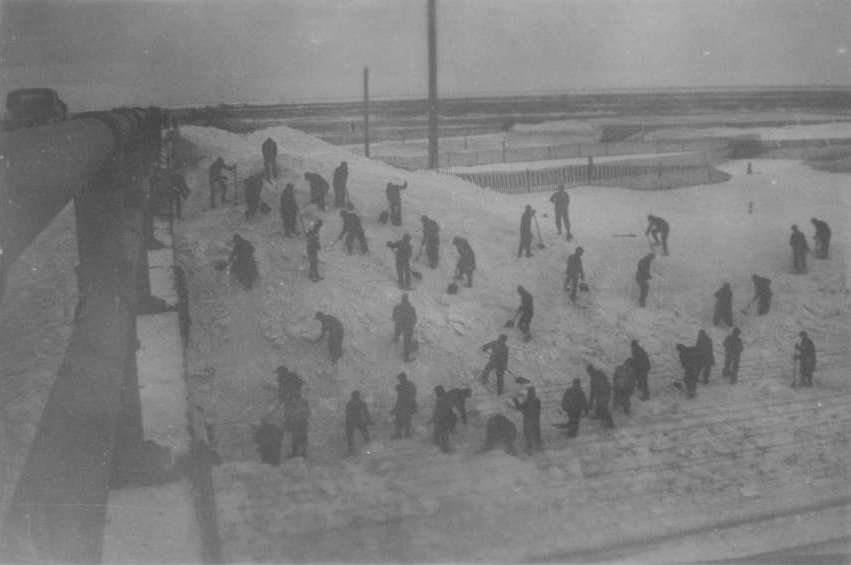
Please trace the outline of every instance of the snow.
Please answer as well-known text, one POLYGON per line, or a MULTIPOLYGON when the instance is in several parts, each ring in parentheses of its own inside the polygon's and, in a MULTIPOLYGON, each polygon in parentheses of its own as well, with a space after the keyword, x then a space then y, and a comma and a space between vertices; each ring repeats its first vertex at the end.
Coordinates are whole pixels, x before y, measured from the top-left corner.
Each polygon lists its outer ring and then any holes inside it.
MULTIPOLYGON (((452 174, 464 173, 533 170, 555 168, 572 165, 583 165, 588 163, 588 157, 577 158, 520 162, 496 163, 483 165, 451 167, 445 171, 452 174)), ((664 157, 677 156, 693 154, 695 152, 677 152, 673 153, 631 154, 604 156, 594 156, 594 164, 619 161, 630 161, 630 164, 651 166, 658 163, 664 157)))
MULTIPOLYGON (((795 161, 753 160, 754 175, 745 175, 745 162, 730 162, 720 167, 733 176, 729 183, 655 192, 596 187, 571 188, 571 221, 576 240, 569 245, 555 235, 547 194, 503 196, 430 171, 405 173, 281 126, 243 136, 195 126, 181 132, 208 157, 186 175, 192 189, 185 221, 176 224, 177 254, 189 280, 193 331, 187 359, 190 384, 215 424, 218 448, 226 463, 213 470, 224 550, 227 560, 353 561, 520 560, 641 539, 838 497, 847 492, 848 387, 844 368, 849 367, 848 210, 847 176, 814 171, 795 161), (282 178, 263 197, 275 209, 282 184, 293 181, 300 203, 307 202, 306 169, 330 178, 335 165, 348 161, 350 197, 363 219, 372 254, 347 256, 340 245, 329 247, 341 227, 335 211, 311 211, 305 221, 324 216, 319 284, 308 282, 303 238, 285 239, 277 215, 245 221, 240 207, 207 208, 206 167, 217 154, 238 165, 240 179, 261 168, 260 145, 267 136, 278 142, 282 178), (523 344, 516 329, 508 331, 512 372, 530 379, 543 399, 544 454, 515 458, 498 451, 480 456, 486 416, 499 410, 521 425, 517 413, 474 378, 487 359, 478 348, 498 335, 517 304, 516 285, 526 286, 537 299, 531 342, 523 344), (569 441, 551 424, 565 420, 559 409, 561 394, 574 376, 582 378, 587 391, 584 363, 594 362, 608 373, 628 356, 632 338, 638 338, 652 358, 651 401, 634 403, 632 416, 615 413, 616 431, 603 431, 595 420, 583 420, 579 439, 569 441), (701 327, 712 337, 720 364, 725 330, 711 326, 712 293, 727 280, 734 290, 734 313, 746 344, 739 384, 730 387, 714 368, 712 382, 688 402, 669 384, 681 374, 673 344, 692 343, 701 327), (283 363, 303 376, 312 413, 308 461, 292 460, 275 469, 258 463, 249 429, 275 404, 274 368, 283 363), (420 316, 416 331, 421 347, 417 361, 405 365, 392 338, 391 309, 399 300, 392 255, 383 244, 408 230, 419 244, 419 214, 427 214, 441 224, 441 264, 435 272, 416 262, 424 278, 409 295, 420 316), (441 455, 430 442, 431 389, 436 385, 472 387, 470 423, 451 439, 455 452, 441 455), (649 212, 665 217, 672 224, 671 256, 656 258, 647 309, 636 309, 635 264, 649 249, 642 233, 649 212), (822 218, 835 227, 829 262, 810 259, 809 275, 790 274, 789 225, 796 222, 811 237, 810 217, 822 218), (346 460, 342 409, 352 389, 361 389, 376 423, 369 452, 346 460), (254 243, 261 277, 254 291, 239 290, 211 263, 224 257, 233 232, 254 243), (404 369, 418 387, 420 408, 414 439, 390 441, 395 375, 404 369), (791 353, 800 329, 814 337, 820 360, 814 389, 791 390, 791 353), (457 258, 450 241, 455 234, 469 238, 477 256, 476 286, 453 296, 444 294, 457 258), (527 202, 537 208, 545 245, 532 259, 515 259, 518 216, 527 202), (573 306, 561 290, 564 261, 577 244, 585 248, 585 269, 592 289, 573 306), (342 358, 335 368, 327 359, 327 345, 307 343, 319 333, 316 309, 338 316, 346 328, 342 358), (404 228, 378 224, 387 180, 402 177, 410 183, 403 195, 404 228), (775 294, 771 313, 763 317, 738 314, 752 296, 751 274, 770 276, 775 294)), ((506 376, 508 397, 525 389, 506 376)), ((786 544, 804 539, 789 527, 786 544)))

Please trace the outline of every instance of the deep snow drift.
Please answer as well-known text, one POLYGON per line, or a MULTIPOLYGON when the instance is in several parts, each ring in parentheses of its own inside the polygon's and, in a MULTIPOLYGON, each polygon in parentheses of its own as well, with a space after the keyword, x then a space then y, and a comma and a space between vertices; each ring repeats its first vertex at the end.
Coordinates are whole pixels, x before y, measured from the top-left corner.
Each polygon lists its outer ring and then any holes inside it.
POLYGON ((178 256, 188 275, 193 326, 188 361, 190 381, 215 426, 219 450, 226 463, 213 470, 225 557, 230 560, 524 560, 676 531, 847 495, 849 367, 848 216, 848 176, 820 173, 792 161, 754 161, 754 175, 746 175, 742 161, 721 166, 734 177, 728 183, 657 192, 591 187, 570 189, 572 230, 577 239, 569 245, 555 234, 548 194, 501 195, 431 172, 405 173, 283 127, 242 135, 186 126, 181 131, 207 158, 186 174, 192 192, 185 220, 176 224, 178 256), (277 140, 282 174, 277 187, 264 189, 264 199, 276 210, 282 184, 293 181, 300 205, 307 202, 306 169, 329 178, 341 160, 348 160, 350 197, 363 219, 372 254, 347 256, 341 243, 330 247, 342 224, 333 207, 323 215, 308 205, 304 221, 324 216, 319 284, 307 281, 304 239, 285 239, 276 213, 246 222, 240 206, 208 210, 206 167, 217 154, 239 165, 239 178, 261 169, 260 145, 267 136, 277 140), (499 452, 479 456, 487 416, 498 411, 521 423, 506 400, 525 389, 508 378, 507 394, 500 398, 474 380, 487 358, 478 348, 498 335, 517 306, 516 285, 523 284, 536 298, 531 342, 523 344, 516 329, 509 332, 510 370, 531 380, 543 399, 544 454, 514 458, 499 452), (562 392, 575 376, 588 388, 584 365, 591 361, 609 373, 629 355, 629 341, 638 338, 651 356, 651 401, 634 403, 632 416, 615 413, 616 431, 603 431, 595 420, 584 420, 579 439, 569 441, 553 424, 566 420, 559 407, 562 392), (259 464, 249 429, 275 404, 274 369, 284 363, 307 380, 306 394, 313 410, 308 461, 289 460, 280 469, 259 464), (727 330, 711 327, 713 293, 727 280, 733 288, 735 316, 746 346, 738 385, 730 387, 716 366, 711 384, 689 402, 670 384, 681 375, 673 344, 692 343, 702 327, 713 337, 718 364, 727 330), (418 246, 422 213, 441 224, 441 261, 437 271, 415 262, 424 278, 409 295, 420 317, 415 333, 422 345, 416 362, 403 364, 399 347, 392 344, 391 308, 399 301, 392 254, 384 245, 409 230, 418 246), (456 452, 444 456, 431 443, 429 421, 436 385, 473 387, 471 422, 452 439, 456 452), (646 214, 653 212, 672 223, 671 255, 654 261, 648 309, 636 308, 635 264, 649 249, 643 234, 646 214), (813 215, 835 227, 830 261, 811 260, 809 275, 792 275, 788 226, 795 222, 810 236, 813 215), (343 407, 353 389, 361 390, 376 422, 373 443, 358 457, 344 459, 343 407), (236 232, 255 244, 261 279, 254 291, 241 291, 212 263, 227 256, 227 244, 236 232), (404 369, 417 386, 420 408, 414 440, 390 441, 395 375, 404 369), (801 328, 811 333, 820 356, 815 389, 791 390, 793 345, 801 328), (457 258, 451 238, 468 237, 477 255, 476 285, 453 296, 445 294, 457 258), (327 345, 307 343, 320 332, 313 315, 318 309, 339 317, 346 329, 342 360, 335 367, 327 360, 327 345), (532 258, 515 259, 519 217, 526 202, 537 208, 545 247, 532 258), (574 306, 561 289, 566 256, 581 244, 590 288, 574 306), (407 179, 402 229, 376 223, 385 206, 384 185, 390 179, 407 179), (759 318, 738 313, 752 297, 751 274, 771 277, 775 294, 771 314, 759 318))

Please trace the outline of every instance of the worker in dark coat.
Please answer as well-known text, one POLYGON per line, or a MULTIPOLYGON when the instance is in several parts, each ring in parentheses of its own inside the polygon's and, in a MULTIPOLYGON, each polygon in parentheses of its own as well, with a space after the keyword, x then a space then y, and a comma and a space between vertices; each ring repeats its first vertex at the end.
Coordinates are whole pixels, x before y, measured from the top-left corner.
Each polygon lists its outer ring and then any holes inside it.
POLYGON ((286 429, 290 431, 292 442, 292 449, 289 457, 301 456, 306 458, 307 454, 308 433, 308 429, 310 414, 310 407, 306 400, 301 394, 301 389, 298 389, 295 397, 284 404, 286 417, 286 429))
POLYGON ((650 271, 651 262, 655 257, 655 253, 649 253, 638 262, 635 279, 640 288, 639 307, 646 307, 646 300, 649 289, 649 281, 652 277, 650 271))
POLYGON ((282 220, 284 233, 286 237, 292 237, 298 234, 296 219, 298 214, 298 206, 295 197, 293 183, 287 183, 281 195, 280 202, 280 213, 282 220))
POLYGON ((716 299, 713 318, 713 324, 717 326, 723 321, 728 326, 733 326, 732 301, 732 291, 729 283, 725 282, 723 285, 714 295, 716 299))
POLYGON ((606 428, 614 428, 614 423, 609 408, 609 404, 611 400, 612 390, 611 385, 605 373, 588 363, 586 370, 590 378, 590 388, 589 405, 594 408, 595 414, 591 417, 600 419, 606 428))
POLYGON ((701 368, 700 361, 700 356, 696 347, 689 347, 682 344, 677 344, 676 348, 678 352, 680 362, 684 372, 683 382, 685 386, 687 398, 694 398, 696 394, 696 390, 699 373, 701 368))
POLYGON ((570 298, 575 301, 577 297, 577 292, 580 280, 584 283, 585 277, 582 262, 582 256, 584 252, 583 247, 577 247, 574 253, 569 256, 567 260, 566 275, 564 286, 564 291, 570 290, 570 298))
POLYGON ((754 286, 755 294, 754 298, 757 302, 757 315, 763 315, 768 313, 770 309, 772 294, 771 287, 770 289, 771 280, 754 274, 752 275, 752 279, 754 286))
POLYGON ((566 430, 567 435, 570 439, 578 435, 581 418, 583 414, 587 415, 589 410, 589 405, 584 392, 581 387, 581 380, 577 378, 573 380, 572 386, 565 391, 562 400, 562 410, 568 414, 568 420, 566 430))
POLYGON ((297 397, 300 393, 304 382, 302 378, 296 373, 290 370, 285 366, 280 366, 276 369, 278 389, 278 397, 279 403, 284 404, 290 400, 297 397))
POLYGON ((369 251, 361 219, 355 212, 341 209, 339 213, 342 219, 343 223, 341 231, 337 239, 337 242, 345 236, 345 244, 348 255, 352 255, 354 241, 357 240, 361 250, 362 254, 367 254, 369 251))
POLYGON ((811 387, 813 386, 812 376, 816 367, 816 350, 813 342, 808 336, 806 331, 799 332, 800 342, 795 345, 795 358, 799 363, 799 370, 801 385, 811 387))
POLYGON ((434 388, 436 398, 434 411, 432 419, 434 430, 434 443, 444 452, 450 452, 449 437, 450 433, 455 424, 456 417, 454 413, 453 408, 444 388, 441 385, 434 388))
POLYGON ((309 272, 308 274, 310 281, 317 282, 323 280, 318 271, 318 253, 320 246, 319 232, 322 226, 322 220, 319 218, 306 235, 306 248, 309 265, 309 272))
POLYGON ((564 223, 566 234, 566 239, 569 241, 572 237, 570 229, 570 224, 568 216, 568 212, 570 199, 568 194, 565 191, 564 185, 558 185, 557 191, 551 196, 550 201, 554 204, 555 220, 558 233, 560 236, 562 232, 561 224, 564 223))
POLYGON ((244 214, 246 220, 250 220, 255 216, 261 201, 261 194, 265 178, 265 173, 257 173, 250 176, 243 182, 244 186, 245 202, 246 206, 244 214))
POLYGON ((531 321, 534 313, 533 302, 533 296, 523 287, 518 285, 517 291, 521 299, 521 303, 516 313, 520 316, 517 322, 517 327, 523 332, 525 341, 529 341, 531 339, 530 328, 531 321))
POLYGON ((483 451, 490 451, 499 443, 503 443, 505 451, 512 456, 516 456, 516 452, 514 443, 517 433, 516 427, 513 422, 503 415, 496 414, 489 417, 486 423, 486 433, 485 444, 483 451))
POLYGON ((728 377, 731 384, 735 384, 737 380, 740 361, 743 350, 743 344, 740 335, 740 328, 734 327, 729 335, 725 337, 723 344, 725 353, 724 366, 722 375, 728 377))
POLYGON ((455 279, 460 280, 466 275, 467 279, 465 286, 469 288, 473 286, 473 274, 476 268, 475 255, 467 239, 455 236, 452 241, 456 248, 459 254, 459 258, 456 265, 455 279))
POLYGON ((349 456, 355 454, 354 439, 355 431, 360 431, 365 443, 370 443, 370 436, 368 426, 374 425, 367 406, 361 398, 358 390, 352 391, 351 398, 346 405, 345 414, 345 426, 347 445, 347 452, 349 456))
POLYGON ((390 218, 392 225, 397 226, 402 225, 402 209, 401 190, 407 189, 407 182, 405 181, 403 185, 399 185, 388 182, 386 186, 386 196, 390 210, 390 218))
POLYGON ((517 257, 520 257, 525 249, 526 257, 532 257, 531 249, 532 235, 532 221, 535 211, 532 206, 527 204, 521 217, 520 228, 520 242, 517 253, 517 257))
POLYGON ((210 190, 210 200, 211 208, 216 208, 216 199, 215 194, 217 189, 220 193, 220 199, 222 203, 228 202, 226 197, 227 185, 227 178, 223 174, 223 170, 232 171, 236 169, 236 165, 226 165, 223 159, 219 156, 210 166, 208 171, 210 190))
POLYGON ((715 363, 713 342, 706 332, 701 329, 698 334, 695 346, 698 354, 699 371, 702 372, 703 385, 708 384, 711 370, 715 363))
POLYGON ((334 205, 338 208, 345 208, 347 205, 347 187, 348 171, 347 162, 342 161, 339 166, 335 169, 332 180, 334 195, 334 205))
POLYGON ((319 311, 315 314, 315 318, 321 322, 321 335, 312 342, 317 343, 327 335, 328 339, 329 357, 332 363, 336 363, 340 358, 342 354, 342 347, 344 331, 342 324, 336 317, 319 311))
POLYGON ((411 273, 410 262, 412 254, 411 237, 408 233, 405 233, 400 241, 393 242, 387 242, 387 246, 394 251, 399 288, 403 290, 412 290, 411 283, 411 273))
MULTIPOLYGON (((471 398, 472 391, 468 386, 463 388, 455 388, 451 389, 446 393, 450 401, 461 421, 466 426, 467 424, 467 418, 466 401, 471 398)), ((454 426, 451 431, 454 433, 454 426)))
POLYGON ((391 412, 394 417, 395 432, 392 439, 397 439, 403 436, 407 438, 411 438, 411 423, 413 415, 418 412, 418 408, 416 400, 416 388, 414 384, 407 379, 407 374, 403 372, 398 375, 399 382, 396 386, 397 397, 395 405, 391 412))
POLYGON ((530 386, 527 391, 527 397, 522 403, 516 398, 513 399, 514 407, 522 413, 523 417, 523 431, 526 444, 526 449, 527 453, 531 453, 542 448, 542 443, 540 422, 541 408, 541 400, 537 398, 535 388, 530 386))
POLYGON ((635 375, 636 385, 641 394, 640 400, 645 400, 649 399, 649 395, 648 376, 651 366, 648 354, 639 344, 637 340, 632 340, 631 345, 631 353, 632 365, 635 375))
POLYGON ((439 225, 437 222, 425 215, 421 216, 423 235, 423 239, 420 247, 425 247, 428 266, 433 269, 437 268, 439 260, 439 225))
POLYGON ((178 219, 182 219, 182 204, 184 199, 188 198, 190 190, 183 175, 160 168, 154 164, 151 168, 150 184, 152 197, 154 201, 153 207, 154 213, 162 214, 163 207, 167 209, 169 218, 175 217, 178 219))
POLYGON ((831 230, 828 224, 821 220, 812 217, 811 222, 815 226, 814 245, 814 253, 817 258, 824 259, 828 258, 831 235, 831 230))
POLYGON ((792 231, 789 243, 793 251, 793 266, 795 273, 801 274, 807 272, 806 257, 809 250, 809 246, 803 233, 799 231, 797 225, 792 225, 791 228, 792 231))
POLYGON ((635 388, 635 373, 631 358, 628 358, 624 363, 615 368, 613 375, 612 383, 613 395, 612 410, 621 407, 626 415, 630 415, 630 408, 631 398, 635 388))
POLYGON ((271 138, 267 138, 262 144, 261 148, 264 164, 264 177, 271 182, 278 177, 278 172, 276 160, 277 154, 277 144, 271 138))
POLYGON ((653 240, 653 245, 657 245, 661 244, 662 248, 662 254, 666 256, 668 255, 668 244, 667 244, 670 228, 668 222, 662 218, 654 215, 647 215, 648 225, 644 236, 651 236, 653 240))
POLYGON ((392 319, 394 322, 394 333, 393 342, 397 344, 400 333, 403 337, 403 362, 410 362, 411 358, 414 327, 417 321, 416 309, 409 302, 408 293, 402 294, 400 303, 393 308, 392 319))
POLYGON ((317 173, 310 172, 306 172, 304 176, 305 180, 310 184, 310 203, 318 206, 320 210, 324 212, 326 208, 325 198, 329 190, 329 186, 326 180, 317 173))
POLYGON ((255 248, 251 243, 235 233, 232 242, 232 248, 229 259, 229 266, 231 274, 245 289, 250 290, 259 275, 254 255, 255 248))
POLYGON ((497 379, 497 394, 501 395, 503 391, 505 369, 507 369, 508 357, 507 334, 500 334, 497 340, 485 344, 481 349, 484 352, 490 351, 490 355, 489 360, 480 375, 479 379, 482 384, 487 384, 491 370, 495 370, 497 379))
POLYGON ((263 417, 259 426, 253 426, 252 438, 256 445, 262 462, 268 464, 275 466, 279 465, 281 461, 282 449, 282 444, 284 433, 285 423, 284 413, 280 404, 272 411, 273 412, 263 417))

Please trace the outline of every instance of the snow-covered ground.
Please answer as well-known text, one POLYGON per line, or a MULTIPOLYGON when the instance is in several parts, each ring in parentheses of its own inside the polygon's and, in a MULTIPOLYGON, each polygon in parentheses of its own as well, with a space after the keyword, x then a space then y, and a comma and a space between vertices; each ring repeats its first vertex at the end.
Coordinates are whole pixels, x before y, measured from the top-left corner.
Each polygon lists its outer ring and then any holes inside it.
MULTIPOLYGON (((226 463, 213 470, 223 546, 228 561, 397 561, 515 561, 561 555, 684 531, 697 531, 809 504, 827 503, 848 495, 849 368, 848 213, 848 176, 816 172, 798 162, 757 160, 750 176, 741 161, 721 166, 733 176, 728 183, 657 192, 591 187, 571 189, 571 219, 576 241, 569 245, 555 235, 547 194, 503 196, 433 172, 405 173, 284 127, 243 135, 186 126, 181 132, 208 157, 186 175, 192 189, 186 220, 177 224, 177 251, 189 281, 193 333, 187 359, 190 383, 215 425, 219 451, 226 463), (350 197, 363 219, 372 254, 347 256, 340 245, 329 247, 341 227, 335 210, 325 213, 320 284, 307 281, 304 239, 285 239, 276 214, 245 222, 240 206, 208 210, 206 167, 217 154, 239 165, 240 179, 261 168, 260 143, 268 136, 278 141, 282 178, 264 197, 275 209, 283 182, 294 182, 300 204, 307 202, 306 169, 329 177, 340 160, 348 160, 350 197), (524 389, 508 378, 508 394, 501 399, 473 379, 487 360, 478 347, 498 335, 517 304, 516 285, 523 284, 537 298, 531 343, 510 330, 511 370, 530 379, 543 399, 544 454, 514 458, 499 452, 480 455, 486 417, 500 411, 520 423, 506 400, 524 389), (583 367, 590 361, 610 371, 627 357, 631 338, 639 339, 652 358, 651 401, 634 403, 632 416, 615 413, 616 431, 603 431, 595 420, 584 420, 580 437, 569 442, 552 424, 565 420, 559 409, 561 394, 574 376, 588 383, 583 367), (746 345, 739 385, 727 385, 716 366, 711 384, 700 388, 697 400, 686 401, 670 383, 680 374, 674 343, 692 343, 701 327, 712 336, 719 364, 725 330, 711 327, 713 292, 727 280, 733 286, 735 315, 746 345), (282 363, 302 374, 313 413, 308 461, 290 460, 277 469, 258 463, 249 429, 275 404, 274 369, 282 363), (391 252, 384 245, 408 230, 419 243, 420 213, 441 223, 441 261, 437 271, 415 263, 423 278, 409 295, 418 312, 419 359, 406 365, 392 338, 391 308, 399 301, 391 252), (473 388, 471 423, 451 439, 456 451, 444 456, 431 443, 429 421, 436 384, 473 388), (641 235, 649 212, 668 218, 672 226, 671 255, 655 260, 648 309, 636 308, 635 265, 649 249, 641 235), (814 215, 835 227, 830 261, 811 260, 809 275, 790 274, 789 224, 796 223, 809 234, 814 215), (362 455, 344 460, 343 407, 353 389, 361 389, 376 422, 373 444, 362 455), (225 257, 232 233, 239 233, 255 244, 261 279, 254 291, 239 291, 212 262, 225 257), (395 375, 404 369, 418 386, 420 407, 414 439, 390 441, 395 375), (820 355, 815 388, 791 389, 793 344, 802 328, 812 335, 820 355), (476 287, 445 295, 457 258, 450 241, 457 234, 469 239, 477 255, 476 287), (343 357, 336 367, 328 362, 326 345, 308 343, 320 330, 312 315, 319 309, 339 317, 346 328, 343 357), (515 259, 519 216, 526 202, 537 208, 546 246, 529 259, 515 259), (591 290, 574 306, 561 289, 565 258, 581 244, 591 290), (404 228, 378 224, 387 180, 405 177, 404 228), (773 278, 774 302, 771 314, 759 318, 738 313, 751 298, 753 272, 773 278)), ((848 532, 847 514, 842 520, 812 518, 813 528, 789 527, 784 536, 765 537, 762 550, 822 541, 848 532)), ((718 558, 754 552, 754 540, 743 543, 731 533, 718 558)), ((696 559, 704 545, 685 544, 664 559, 696 559)), ((324 216, 308 205, 304 221, 324 216)))
MULTIPOLYGON (((535 170, 587 164, 589 158, 581 158, 531 161, 523 162, 495 163, 484 165, 449 167, 446 171, 451 174, 483 172, 494 172, 528 170, 535 170)), ((598 164, 616 161, 635 161, 651 166, 661 161, 665 157, 689 155, 689 152, 678 152, 676 153, 636 154, 603 156, 594 157, 594 163, 598 164)))

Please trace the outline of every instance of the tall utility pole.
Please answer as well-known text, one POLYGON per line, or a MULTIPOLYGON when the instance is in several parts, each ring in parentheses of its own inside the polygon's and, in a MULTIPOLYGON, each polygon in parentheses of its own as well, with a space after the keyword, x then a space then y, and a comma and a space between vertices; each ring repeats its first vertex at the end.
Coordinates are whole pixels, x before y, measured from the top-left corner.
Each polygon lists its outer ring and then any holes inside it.
POLYGON ((368 67, 364 67, 363 75, 364 91, 364 156, 369 158, 369 106, 368 83, 368 79, 369 75, 368 71, 368 67))
POLYGON ((436 0, 428 0, 428 63, 429 85, 428 119, 429 131, 429 156, 428 163, 430 169, 437 169, 439 164, 438 151, 438 109, 437 86, 437 56, 436 33, 436 0))

